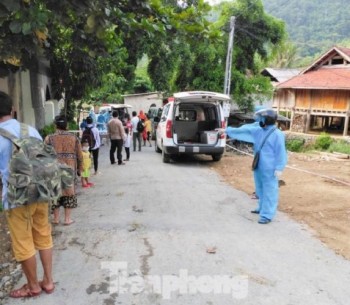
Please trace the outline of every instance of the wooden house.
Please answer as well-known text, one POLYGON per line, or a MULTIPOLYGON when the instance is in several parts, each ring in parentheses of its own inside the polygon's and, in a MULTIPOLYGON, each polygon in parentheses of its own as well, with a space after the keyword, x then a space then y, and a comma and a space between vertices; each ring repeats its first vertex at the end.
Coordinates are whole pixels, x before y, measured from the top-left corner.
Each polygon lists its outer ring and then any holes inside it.
POLYGON ((350 49, 342 47, 333 47, 307 68, 302 71, 296 76, 276 86, 273 101, 273 106, 279 112, 283 111, 291 114, 291 120, 290 131, 306 133, 324 131, 345 136, 349 136, 350 104, 350 49))

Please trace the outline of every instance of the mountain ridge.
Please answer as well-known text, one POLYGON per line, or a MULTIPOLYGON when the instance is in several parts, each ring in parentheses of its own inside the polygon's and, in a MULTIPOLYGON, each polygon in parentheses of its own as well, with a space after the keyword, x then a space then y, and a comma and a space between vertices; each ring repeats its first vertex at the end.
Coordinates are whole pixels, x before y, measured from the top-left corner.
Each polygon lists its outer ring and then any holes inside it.
POLYGON ((266 13, 284 21, 286 25, 286 29, 289 35, 290 40, 297 46, 298 52, 302 57, 309 56, 314 56, 323 52, 335 45, 342 45, 346 44, 350 47, 350 20, 349 16, 350 0, 333 0, 331 3, 327 0, 262 0, 264 7, 266 13))

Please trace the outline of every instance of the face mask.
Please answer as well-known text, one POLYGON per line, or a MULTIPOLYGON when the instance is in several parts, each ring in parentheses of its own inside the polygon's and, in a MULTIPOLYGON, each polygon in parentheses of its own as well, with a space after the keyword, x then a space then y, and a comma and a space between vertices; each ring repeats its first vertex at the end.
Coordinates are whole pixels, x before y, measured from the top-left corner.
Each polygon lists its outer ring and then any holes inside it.
POLYGON ((85 146, 81 148, 83 149, 82 150, 86 152, 87 151, 89 151, 89 147, 85 146))
POLYGON ((262 128, 264 128, 266 126, 265 122, 265 118, 263 117, 261 117, 259 122, 259 126, 262 128))

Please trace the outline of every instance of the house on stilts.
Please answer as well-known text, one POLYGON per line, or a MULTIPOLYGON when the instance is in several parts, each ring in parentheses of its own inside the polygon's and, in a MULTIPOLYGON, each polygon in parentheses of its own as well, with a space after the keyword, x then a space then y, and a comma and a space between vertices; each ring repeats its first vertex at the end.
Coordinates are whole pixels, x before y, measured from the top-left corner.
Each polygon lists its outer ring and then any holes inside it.
POLYGON ((279 111, 291 116, 290 132, 312 133, 324 131, 334 134, 349 136, 350 106, 350 49, 342 47, 334 47, 319 58, 311 65, 292 78, 277 85, 275 89, 273 100, 273 107, 279 111))

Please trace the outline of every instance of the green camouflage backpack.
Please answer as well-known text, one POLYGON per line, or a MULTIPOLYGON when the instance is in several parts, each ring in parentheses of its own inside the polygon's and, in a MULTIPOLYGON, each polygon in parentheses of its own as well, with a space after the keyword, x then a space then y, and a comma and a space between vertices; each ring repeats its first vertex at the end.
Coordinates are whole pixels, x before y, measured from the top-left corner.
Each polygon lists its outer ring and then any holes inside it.
POLYGON ((60 163, 57 158, 54 148, 50 145, 45 144, 42 140, 29 136, 28 126, 21 123, 21 137, 18 138, 6 130, 0 127, 0 135, 1 135, 11 140, 13 144, 13 151, 9 166, 9 171, 7 197, 10 206, 24 205, 36 202, 56 202, 61 195, 62 189, 66 189, 72 187, 74 182, 73 171, 69 166, 60 163))

